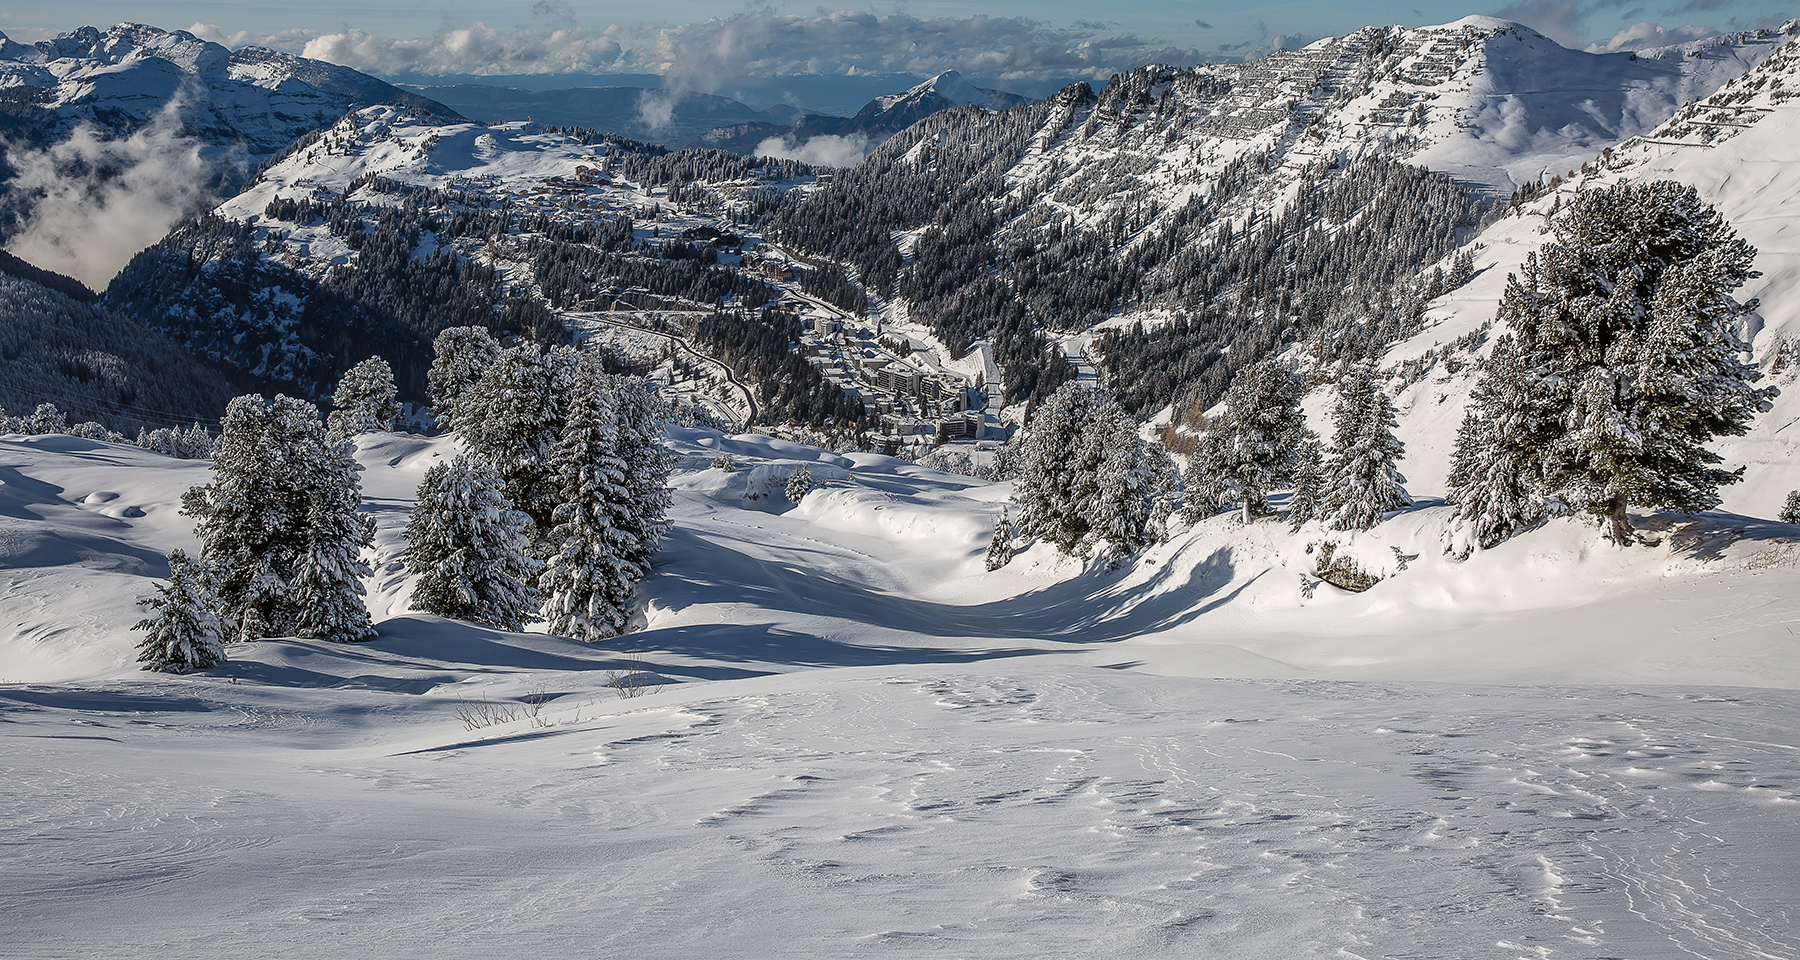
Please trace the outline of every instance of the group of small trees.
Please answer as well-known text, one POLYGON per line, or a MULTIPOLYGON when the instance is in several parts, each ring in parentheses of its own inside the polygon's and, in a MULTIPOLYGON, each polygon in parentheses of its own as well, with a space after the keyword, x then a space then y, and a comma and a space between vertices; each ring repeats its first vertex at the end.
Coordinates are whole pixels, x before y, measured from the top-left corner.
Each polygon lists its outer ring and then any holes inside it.
POLYGON ((1059 388, 1039 407, 1021 450, 1013 500, 1018 504, 1018 534, 1043 539, 1065 552, 1086 554, 1098 546, 1128 553, 1160 538, 1177 480, 1176 467, 1160 445, 1143 442, 1131 417, 1107 394, 1074 381, 1059 388))
POLYGON ((371 571, 360 555, 373 541, 374 520, 358 512, 361 500, 359 470, 348 441, 331 435, 313 403, 284 396, 247 395, 229 403, 212 456, 213 482, 186 491, 181 511, 194 519, 202 546, 197 564, 178 551, 170 556, 171 582, 144 603, 159 614, 137 625, 148 633, 139 650, 146 668, 181 672, 215 665, 223 656, 223 643, 291 635, 346 643, 366 640, 374 633, 363 597, 362 579, 371 571))
MULTIPOLYGON (((1485 363, 1456 442, 1448 488, 1459 526, 1451 544, 1491 546, 1544 515, 1578 511, 1604 518, 1608 538, 1625 545, 1634 538, 1626 510, 1635 505, 1695 512, 1718 505, 1718 487, 1741 479, 1704 445, 1717 436, 1742 435, 1777 390, 1760 387, 1735 328, 1757 304, 1734 302, 1730 293, 1751 277, 1754 252, 1690 186, 1663 181, 1625 184, 1576 194, 1550 220, 1554 238, 1509 281, 1498 312, 1506 327, 1485 363)), ((1405 448, 1393 435, 1394 410, 1368 365, 1355 365, 1339 380, 1331 448, 1322 452, 1298 408, 1306 387, 1300 377, 1267 360, 1240 369, 1225 394, 1222 411, 1204 424, 1187 476, 1188 514, 1200 517, 1237 504, 1246 523, 1265 511, 1271 490, 1292 489, 1288 516, 1297 524, 1313 518, 1334 530, 1368 530, 1384 513, 1410 505, 1397 464, 1405 448)), ((1074 552, 1095 539, 1088 527, 1103 508, 1094 483, 1100 469, 1065 422, 1071 410, 1093 408, 1097 401, 1059 394, 1044 406, 1019 483, 1020 530, 1074 552)), ((1800 495, 1783 512, 1800 518, 1800 495)))
MULTIPOLYGON (((467 452, 426 472, 405 535, 407 568, 418 575, 413 608, 514 630, 542 616, 556 632, 586 640, 613 636, 625 629, 634 583, 642 578, 664 529, 672 458, 659 445, 666 408, 644 380, 605 373, 599 355, 561 347, 545 353, 530 343, 503 350, 483 328, 455 328, 441 337, 430 383, 441 421, 462 431, 467 452)), ((224 659, 224 643, 284 635, 354 643, 374 636, 361 584, 371 571, 360 555, 373 543, 374 520, 358 511, 361 495, 350 435, 388 427, 398 413, 391 369, 374 357, 352 368, 340 383, 329 423, 305 400, 248 396, 231 401, 213 452, 214 482, 187 491, 182 512, 194 518, 202 547, 197 563, 178 551, 170 557, 170 581, 143 603, 157 614, 141 623, 140 659, 148 668, 179 672, 210 667, 224 659)))
POLYGON ((429 380, 437 421, 461 433, 467 453, 427 473, 406 532, 408 569, 421 576, 412 601, 414 609, 515 630, 541 617, 554 632, 584 640, 605 639, 625 630, 635 583, 647 573, 652 553, 665 530, 672 459, 659 444, 668 409, 643 379, 604 372, 601 354, 560 347, 544 352, 529 343, 503 349, 483 328, 453 328, 440 335, 429 380))
MULTIPOLYGON (((1387 512, 1411 505, 1396 465, 1405 448, 1393 435, 1394 409, 1366 364, 1353 367, 1339 384, 1332 449, 1323 453, 1318 439, 1306 426, 1299 404, 1307 389, 1303 379, 1271 360, 1241 369, 1192 456, 1186 480, 1186 515, 1195 520, 1235 504, 1246 524, 1268 511, 1268 496, 1280 487, 1294 490, 1288 513, 1295 525, 1317 517, 1333 530, 1368 530, 1387 512)), ((1091 387, 1068 383, 1042 405, 1019 452, 1014 500, 1018 508, 1017 534, 1050 542, 1066 553, 1088 553, 1098 545, 1127 553, 1161 538, 1181 477, 1161 445, 1142 441, 1132 420, 1114 400, 1091 387)), ((993 570, 1010 559, 1015 526, 1003 511, 986 561, 993 570)))

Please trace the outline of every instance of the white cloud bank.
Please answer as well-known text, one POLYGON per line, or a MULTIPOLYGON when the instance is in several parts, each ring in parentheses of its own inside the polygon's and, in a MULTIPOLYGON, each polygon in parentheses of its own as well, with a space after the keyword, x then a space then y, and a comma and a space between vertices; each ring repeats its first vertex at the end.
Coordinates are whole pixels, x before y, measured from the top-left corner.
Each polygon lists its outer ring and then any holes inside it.
POLYGON ((175 223, 216 203, 212 188, 218 172, 202 155, 199 142, 182 138, 174 103, 146 127, 124 140, 105 140, 92 126, 79 126, 70 138, 47 149, 34 149, 10 142, 0 146, 15 173, 6 190, 21 219, 6 246, 10 252, 38 266, 72 277, 100 291, 133 255, 161 239, 175 223))
POLYGON ((1620 31, 1607 41, 1590 44, 1586 49, 1596 53, 1630 51, 1676 44, 1715 35, 1718 31, 1689 24, 1673 28, 1665 28, 1653 22, 1639 22, 1620 31))
POLYGON ((679 25, 645 24, 629 28, 614 24, 598 29, 580 26, 569 16, 556 16, 554 24, 507 30, 478 22, 411 39, 384 37, 349 27, 333 32, 288 32, 267 35, 225 34, 207 24, 195 24, 189 31, 232 47, 256 43, 382 75, 410 72, 428 76, 638 72, 661 74, 675 90, 717 91, 737 77, 887 73, 935 74, 950 69, 1002 79, 1037 80, 1078 77, 1102 81, 1115 72, 1147 62, 1195 62, 1200 53, 1129 35, 1105 35, 1103 25, 1091 23, 1065 28, 1026 18, 985 16, 922 18, 907 14, 822 9, 810 16, 755 12, 679 25))
POLYGON ((784 138, 774 137, 764 140, 752 153, 757 156, 796 160, 810 164, 835 167, 850 167, 860 163, 877 144, 862 134, 856 133, 848 136, 832 135, 815 136, 798 145, 784 138))

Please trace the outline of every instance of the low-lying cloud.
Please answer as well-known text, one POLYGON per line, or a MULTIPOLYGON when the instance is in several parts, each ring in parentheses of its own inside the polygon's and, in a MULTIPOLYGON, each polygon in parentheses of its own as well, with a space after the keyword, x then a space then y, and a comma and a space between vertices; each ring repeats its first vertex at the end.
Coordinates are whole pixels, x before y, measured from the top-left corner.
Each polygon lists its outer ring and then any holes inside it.
POLYGON ((101 290, 134 254, 163 238, 172 225, 213 205, 217 169, 203 157, 199 142, 182 138, 174 103, 147 126, 126 139, 106 140, 92 126, 79 126, 68 139, 43 150, 12 143, 0 144, 14 175, 5 188, 19 225, 8 239, 5 249, 37 266, 75 278, 92 289, 101 290))
POLYGON ((764 140, 752 153, 757 156, 796 160, 810 164, 835 167, 850 167, 859 164, 878 143, 858 132, 847 136, 833 135, 816 136, 797 144, 785 138, 775 137, 764 140))
POLYGON ((1591 44, 1586 48, 1590 52, 1611 52, 1632 51, 1655 47, 1666 46, 1715 35, 1717 31, 1692 25, 1687 25, 1667 29, 1653 22, 1639 22, 1620 31, 1608 40, 1591 44))

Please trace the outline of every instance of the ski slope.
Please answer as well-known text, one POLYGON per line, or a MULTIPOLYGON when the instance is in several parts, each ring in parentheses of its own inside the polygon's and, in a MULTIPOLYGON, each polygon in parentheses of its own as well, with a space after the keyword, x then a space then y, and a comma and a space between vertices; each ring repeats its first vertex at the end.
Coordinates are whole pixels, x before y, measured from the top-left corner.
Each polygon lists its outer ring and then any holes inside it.
POLYGON ((233 647, 222 670, 180 678, 132 670, 132 597, 148 593, 165 551, 194 545, 176 502, 206 465, 65 437, 0 439, 0 610, 0 779, 8 841, 0 851, 0 956, 489 956, 498 953, 663 957, 1788 957, 1800 952, 1800 759, 1799 528, 1725 515, 1638 518, 1664 545, 1615 551, 1588 525, 1560 521, 1457 565, 1435 550, 1443 508, 1425 506, 1341 546, 1388 579, 1355 596, 1306 580, 1319 531, 1211 519, 1117 570, 1063 560, 1035 547, 995 574, 982 567, 989 528, 1007 489, 873 455, 840 455, 757 436, 676 430, 675 525, 643 594, 643 629, 606 645, 496 632, 408 612, 398 536, 417 480, 455 444, 400 435, 361 438, 366 506, 379 523, 369 601, 381 635, 363 646, 280 639, 233 647), (780 485, 803 462, 822 486, 794 507, 780 485), (643 696, 622 699, 610 683, 626 671, 651 681, 643 696), (513 715, 471 728, 458 712, 513 715), (707 467, 719 452, 733 453, 735 473, 707 467))

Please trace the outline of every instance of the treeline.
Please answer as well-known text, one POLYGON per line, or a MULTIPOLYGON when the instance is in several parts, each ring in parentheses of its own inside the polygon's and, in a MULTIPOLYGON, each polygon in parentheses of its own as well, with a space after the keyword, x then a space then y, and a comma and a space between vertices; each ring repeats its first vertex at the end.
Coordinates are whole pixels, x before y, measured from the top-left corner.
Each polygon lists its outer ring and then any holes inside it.
POLYGON ((739 155, 718 150, 697 148, 665 153, 652 151, 622 152, 615 172, 627 180, 647 189, 651 187, 752 180, 780 183, 815 176, 828 170, 793 160, 739 155))
POLYGON ((993 338, 997 361, 1004 367, 1009 401, 1051 390, 1073 375, 1066 361, 1048 343, 1028 311, 1019 309, 1017 286, 1000 275, 1008 268, 994 238, 1001 224, 1019 212, 1019 208, 995 210, 991 201, 1007 193, 1006 174, 1018 164, 1032 140, 1060 110, 1065 115, 1094 96, 1079 83, 1049 100, 994 114, 976 107, 961 107, 934 114, 888 141, 859 166, 839 172, 832 183, 771 216, 766 227, 777 240, 850 266, 860 275, 864 289, 885 290, 899 281, 898 293, 912 301, 913 315, 927 324, 960 357, 977 339, 993 338), (891 237, 928 226, 913 247, 913 264, 906 264, 891 237))
POLYGON ((33 281, 0 273, 0 409, 22 415, 48 402, 80 421, 92 421, 125 436, 167 428, 188 428, 197 420, 214 421, 234 392, 224 375, 195 360, 180 344, 134 320, 95 304, 80 301, 33 281))
POLYGON ((758 312, 719 311, 702 320, 693 334, 696 341, 705 351, 730 365, 739 377, 756 383, 761 422, 771 424, 795 423, 817 430, 853 435, 868 425, 863 403, 849 399, 843 389, 823 376, 797 349, 802 331, 800 314, 769 306, 758 312))
MULTIPOLYGON (((1132 249, 1118 271, 1132 286, 1121 296, 1139 307, 1172 306, 1181 310, 1175 323, 1146 331, 1142 326, 1107 333, 1097 342, 1109 381, 1127 407, 1140 417, 1169 403, 1204 410, 1222 396, 1235 371, 1291 341, 1309 340, 1322 361, 1369 358, 1416 327, 1428 298, 1446 290, 1446 281, 1415 282, 1419 268, 1452 250, 1463 235, 1479 226, 1489 208, 1476 194, 1445 176, 1383 158, 1356 160, 1344 168, 1317 167, 1307 170, 1296 198, 1278 218, 1252 216, 1246 224, 1215 223, 1202 211, 1132 249)), ((1449 285, 1467 280, 1466 271, 1449 285)))
POLYGON ((352 219, 332 210, 333 230, 359 253, 357 260, 314 279, 273 258, 281 250, 279 234, 260 241, 249 224, 208 214, 181 224, 159 243, 137 255, 109 286, 105 301, 186 342, 197 354, 241 374, 252 383, 320 397, 351 364, 374 353, 389 359, 403 397, 423 399, 435 334, 448 327, 474 325, 556 343, 568 337, 561 324, 534 298, 508 295, 492 269, 443 248, 419 258, 413 254, 421 238, 420 225, 406 223, 404 211, 370 207, 368 219, 352 219))

